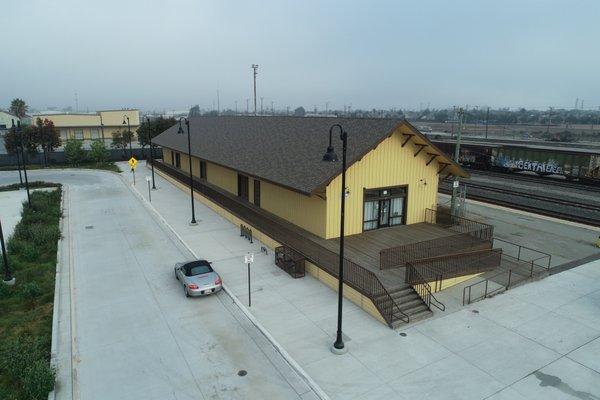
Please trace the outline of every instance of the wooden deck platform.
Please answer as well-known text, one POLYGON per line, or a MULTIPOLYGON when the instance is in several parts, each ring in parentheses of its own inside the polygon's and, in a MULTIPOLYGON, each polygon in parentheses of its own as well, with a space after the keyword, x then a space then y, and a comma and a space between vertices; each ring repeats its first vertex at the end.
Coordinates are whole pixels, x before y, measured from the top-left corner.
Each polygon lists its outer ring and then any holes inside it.
MULTIPOLYGON (((381 250, 385 249, 423 241, 456 235, 456 232, 446 229, 434 224, 424 223, 419 223, 408 225, 401 225, 369 231, 345 237, 345 256, 349 259, 371 270, 379 272, 379 254, 381 250)), ((339 238, 324 241, 323 245, 333 251, 339 254, 339 238)))

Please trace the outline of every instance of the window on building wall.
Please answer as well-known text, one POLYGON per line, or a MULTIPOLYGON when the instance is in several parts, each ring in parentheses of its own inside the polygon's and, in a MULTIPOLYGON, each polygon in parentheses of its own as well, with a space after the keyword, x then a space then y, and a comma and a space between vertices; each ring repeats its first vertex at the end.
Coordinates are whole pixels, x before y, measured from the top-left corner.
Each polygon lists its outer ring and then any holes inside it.
POLYGON ((390 187, 392 188, 366 189, 364 193, 363 220, 363 230, 366 231, 396 225, 405 224, 406 208, 407 187, 390 187))
POLYGON ((253 201, 256 206, 260 207, 261 191, 261 183, 259 180, 255 179, 254 180, 254 184, 253 201))
POLYGON ((83 129, 75 129, 74 133, 75 135, 75 139, 82 140, 84 139, 83 133, 83 129))
POLYGON ((203 179, 207 179, 207 169, 206 162, 204 161, 200 161, 200 178, 203 179))
POLYGON ((69 132, 68 129, 60 129, 60 134, 61 140, 66 140, 70 137, 68 137, 69 132))
POLYGON ((171 158, 171 165, 175 166, 175 152, 171 150, 170 152, 171 158))
POLYGON ((98 128, 91 128, 90 133, 90 138, 93 139, 99 139, 100 137, 100 132, 98 128))
POLYGON ((181 160, 180 153, 176 152, 175 155, 175 164, 176 168, 181 168, 181 160))
POLYGON ((238 196, 244 199, 245 200, 249 200, 249 182, 248 177, 244 175, 238 174, 238 196))

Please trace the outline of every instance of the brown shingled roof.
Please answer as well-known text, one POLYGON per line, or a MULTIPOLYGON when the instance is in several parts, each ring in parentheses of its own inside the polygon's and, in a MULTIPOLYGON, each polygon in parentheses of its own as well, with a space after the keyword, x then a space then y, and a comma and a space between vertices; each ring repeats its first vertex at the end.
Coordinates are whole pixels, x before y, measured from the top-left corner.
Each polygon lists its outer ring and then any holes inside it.
MULTIPOLYGON (((194 117, 190 119, 190 126, 192 155, 201 159, 307 194, 311 194, 323 189, 331 180, 341 173, 341 162, 335 163, 322 162, 322 157, 328 145, 328 132, 331 125, 335 123, 341 124, 348 133, 348 166, 357 161, 398 128, 400 124, 405 123, 419 136, 419 140, 428 140, 404 120, 396 119, 339 118, 313 117, 266 117, 244 116, 219 116, 217 117, 194 117)), ((187 130, 184 135, 177 134, 178 123, 153 139, 153 143, 187 154, 187 130)), ((338 129, 334 133, 333 145, 341 161, 341 143, 338 129)), ((431 145, 441 156, 444 154, 431 145)))

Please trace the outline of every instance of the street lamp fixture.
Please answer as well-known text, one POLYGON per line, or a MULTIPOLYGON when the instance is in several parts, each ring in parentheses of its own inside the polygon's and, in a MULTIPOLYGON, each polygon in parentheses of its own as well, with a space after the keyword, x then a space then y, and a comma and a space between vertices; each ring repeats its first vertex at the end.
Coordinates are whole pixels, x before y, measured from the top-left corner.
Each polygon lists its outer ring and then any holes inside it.
POLYGON ((347 133, 340 124, 333 124, 329 130, 329 144, 322 159, 325 162, 338 162, 338 157, 332 144, 332 135, 335 128, 339 129, 340 133, 340 138, 342 142, 342 171, 341 194, 340 236, 339 262, 338 283, 338 314, 336 339, 330 350, 335 354, 344 354, 347 350, 344 345, 342 333, 342 318, 343 296, 344 264, 344 234, 346 183, 346 165, 347 143, 347 133))
POLYGON ((154 163, 154 146, 152 142, 152 137, 150 133, 151 127, 150 117, 146 117, 146 119, 148 126, 147 133, 148 131, 147 137, 147 141, 150 147, 151 168, 152 174, 152 190, 156 190, 155 182, 154 163))
POLYGON ((126 115, 124 115, 122 124, 124 125, 126 124, 128 128, 129 144, 130 153, 130 157, 133 157, 132 148, 132 138, 130 126, 130 121, 128 116, 126 115))
POLYGON ((182 120, 184 120, 186 125, 187 130, 188 142, 188 155, 189 167, 190 189, 191 203, 192 217, 190 225, 196 225, 197 223, 195 217, 194 199, 193 194, 194 193, 193 188, 193 177, 192 168, 191 147, 190 124, 188 118, 184 117, 180 117, 179 122, 179 127, 177 133, 180 134, 185 134, 182 125, 182 120))

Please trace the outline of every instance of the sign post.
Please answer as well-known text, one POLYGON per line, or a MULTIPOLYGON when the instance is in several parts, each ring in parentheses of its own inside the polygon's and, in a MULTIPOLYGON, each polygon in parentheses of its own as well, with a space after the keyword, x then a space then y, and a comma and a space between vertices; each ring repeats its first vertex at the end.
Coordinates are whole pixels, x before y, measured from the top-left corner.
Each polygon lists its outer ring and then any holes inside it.
POLYGON ((244 261, 247 265, 248 279, 248 306, 251 307, 251 285, 250 268, 250 264, 253 263, 254 259, 254 254, 252 253, 247 253, 244 257, 244 261))
POLYGON ((151 177, 147 176, 146 175, 146 179, 148 186, 148 190, 149 202, 153 201, 151 199, 151 188, 150 184, 151 180, 151 177))
POLYGON ((135 179, 135 170, 137 166, 137 160, 133 157, 131 157, 128 162, 130 166, 132 174, 133 174, 133 182, 134 186, 136 184, 135 179))

